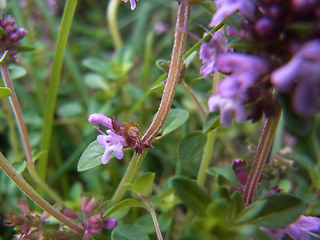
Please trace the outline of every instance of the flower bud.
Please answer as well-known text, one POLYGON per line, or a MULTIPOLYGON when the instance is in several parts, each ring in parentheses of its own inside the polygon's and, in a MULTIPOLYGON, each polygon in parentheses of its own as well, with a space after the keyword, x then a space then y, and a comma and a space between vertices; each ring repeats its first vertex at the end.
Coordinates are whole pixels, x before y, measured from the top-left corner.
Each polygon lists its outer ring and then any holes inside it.
POLYGON ((83 213, 89 213, 93 211, 97 206, 96 200, 97 199, 93 198, 89 200, 87 199, 89 198, 84 197, 82 198, 81 209, 83 213))
POLYGON ((247 172, 246 165, 245 161, 240 159, 235 159, 232 165, 232 167, 240 184, 245 185, 247 180, 247 172))

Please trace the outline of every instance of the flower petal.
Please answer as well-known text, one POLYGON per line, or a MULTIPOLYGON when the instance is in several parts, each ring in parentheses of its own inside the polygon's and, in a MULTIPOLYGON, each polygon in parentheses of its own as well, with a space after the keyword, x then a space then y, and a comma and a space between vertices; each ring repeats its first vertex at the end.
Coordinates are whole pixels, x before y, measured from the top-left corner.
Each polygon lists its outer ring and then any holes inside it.
POLYGON ((94 113, 89 116, 88 121, 93 124, 100 124, 106 127, 107 128, 112 129, 112 120, 106 116, 102 114, 94 113))

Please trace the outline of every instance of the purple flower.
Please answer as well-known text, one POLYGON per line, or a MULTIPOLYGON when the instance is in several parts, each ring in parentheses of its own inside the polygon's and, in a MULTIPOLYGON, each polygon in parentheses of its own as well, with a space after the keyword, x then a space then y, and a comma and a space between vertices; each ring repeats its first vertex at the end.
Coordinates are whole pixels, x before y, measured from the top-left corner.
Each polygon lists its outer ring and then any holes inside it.
POLYGON ((7 50, 6 58, 5 58, 9 63, 16 62, 16 55, 18 52, 18 48, 20 45, 20 40, 21 40, 26 36, 27 32, 24 28, 18 27, 17 26, 15 22, 14 18, 9 15, 6 19, 4 15, 4 13, 0 19, 0 27, 3 31, 3 35, 0 40, 0 56, 2 56, 7 50))
POLYGON ((320 239, 320 235, 315 234, 314 232, 319 233, 320 233, 320 218, 314 217, 308 217, 301 215, 298 220, 293 223, 290 224, 284 228, 279 229, 275 229, 261 228, 265 231, 271 235, 273 240, 281 240, 284 235, 287 234, 294 240, 308 240, 310 236, 311 235, 315 237, 320 239))
POLYGON ((285 65, 275 70, 271 76, 271 81, 280 92, 288 92, 295 85, 296 85, 293 92, 293 98, 292 102, 293 108, 296 112, 298 114, 305 116, 311 116, 319 110, 318 100, 320 95, 320 40, 313 40, 305 43, 290 61, 285 65))
POLYGON ((224 20, 227 16, 231 15, 234 11, 239 11, 239 14, 248 19, 254 19, 254 13, 255 7, 254 3, 250 0, 216 0, 216 4, 217 10, 212 19, 209 25, 209 27, 214 27, 216 26, 224 20))
POLYGON ((99 114, 95 113, 90 115, 88 121, 93 124, 100 124, 107 128, 112 129, 112 120, 106 116, 102 114, 99 114))
POLYGON ((122 159, 124 155, 123 148, 128 148, 135 147, 136 154, 141 154, 143 148, 150 148, 154 147, 147 142, 142 142, 140 138, 140 130, 138 125, 132 121, 128 123, 121 124, 114 119, 116 118, 111 119, 102 114, 95 113, 90 115, 88 121, 94 124, 100 124, 107 128, 106 134, 100 130, 98 126, 94 126, 101 134, 97 138, 99 145, 105 147, 105 151, 102 157, 102 163, 104 164, 108 163, 112 153, 112 151, 117 159, 122 159))
MULTIPOLYGON (((136 7, 136 1, 139 1, 137 0, 130 0, 131 10, 134 10, 136 7)), ((129 1, 127 0, 121 0, 124 1, 125 3, 129 1)))
POLYGON ((239 87, 241 91, 246 91, 248 87, 253 83, 258 80, 261 75, 267 73, 268 69, 268 65, 266 61, 259 57, 247 54, 235 53, 227 53, 219 56, 217 63, 220 72, 230 75, 235 83, 233 84, 226 84, 233 88, 237 88, 239 87))
POLYGON ((258 57, 250 55, 237 53, 226 53, 220 55, 217 60, 217 66, 219 71, 228 75, 218 86, 217 93, 211 96, 208 103, 210 112, 215 111, 219 108, 221 113, 221 117, 220 121, 222 125, 230 126, 233 113, 235 115, 237 122, 242 122, 247 118, 244 109, 244 105, 248 99, 248 91, 251 86, 260 79, 262 75, 266 74, 268 70, 268 64, 262 59, 258 57))
POLYGON ((224 36, 222 32, 215 32, 209 42, 206 43, 202 43, 200 50, 200 59, 202 60, 203 66, 202 66, 200 71, 203 76, 207 77, 212 74, 217 70, 216 61, 217 57, 222 53, 226 53, 228 49, 227 44, 227 40, 224 36))
POLYGON ((119 135, 117 135, 122 133, 121 128, 123 126, 114 120, 112 120, 104 115, 95 113, 90 115, 88 121, 91 123, 96 124, 100 124, 109 129, 105 132, 108 134, 103 133, 96 125, 95 128, 102 134, 97 136, 97 139, 100 146, 104 146, 105 147, 105 151, 102 157, 102 163, 104 164, 108 163, 112 153, 112 151, 117 159, 122 159, 124 155, 122 151, 123 147, 127 147, 127 142, 125 137, 119 135))
POLYGON ((230 98, 224 98, 217 94, 213 94, 209 99, 208 104, 210 113, 211 112, 213 112, 219 109, 220 109, 220 114, 221 114, 220 118, 220 122, 222 125, 229 126, 231 125, 231 119, 234 114, 237 121, 237 122, 241 122, 245 120, 246 118, 243 105, 242 102, 238 101, 234 101, 234 99, 230 98))
POLYGON ((109 160, 111 156, 112 152, 114 152, 115 157, 118 159, 122 159, 124 155, 122 151, 123 147, 127 146, 126 139, 123 137, 118 135, 111 130, 106 131, 108 135, 104 134, 98 136, 97 139, 100 146, 105 146, 105 151, 102 157, 102 163, 104 164, 108 163, 109 160))

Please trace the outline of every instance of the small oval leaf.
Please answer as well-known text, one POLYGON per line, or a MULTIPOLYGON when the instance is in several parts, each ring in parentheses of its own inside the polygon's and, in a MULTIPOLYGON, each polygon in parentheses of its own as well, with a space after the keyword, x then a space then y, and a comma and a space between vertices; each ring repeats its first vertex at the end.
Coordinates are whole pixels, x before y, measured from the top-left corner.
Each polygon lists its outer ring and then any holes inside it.
POLYGON ((126 199, 119 202, 106 211, 103 215, 104 218, 124 208, 133 207, 138 207, 145 208, 145 205, 138 200, 133 198, 128 198, 130 199, 126 199))
POLYGON ((11 92, 10 88, 4 87, 0 87, 0 98, 5 97, 11 96, 12 92, 11 92))
POLYGON ((186 122, 189 117, 189 114, 187 110, 181 109, 175 108, 177 109, 172 109, 170 110, 166 120, 163 125, 163 131, 162 135, 156 138, 157 140, 168 134, 172 132, 181 126, 186 122))
POLYGON ((149 172, 145 174, 141 176, 140 176, 134 181, 132 189, 135 192, 139 194, 141 194, 145 196, 149 196, 151 194, 153 182, 154 182, 155 174, 156 173, 149 172))
POLYGON ((207 117, 203 125, 203 133, 207 133, 211 131, 212 130, 216 129, 217 127, 221 126, 220 121, 220 116, 218 112, 210 112, 207 116, 207 117))
POLYGON ((178 154, 180 159, 182 163, 188 163, 194 160, 195 159, 200 158, 203 149, 205 144, 206 138, 200 131, 196 131, 191 133, 184 137, 180 144, 178 148, 178 154))
POLYGON ((23 45, 22 45, 17 48, 19 52, 28 52, 33 51, 37 48, 31 46, 23 45))
POLYGON ((82 154, 78 163, 77 169, 79 172, 87 170, 95 167, 101 164, 102 164, 102 162, 101 158, 105 150, 105 148, 99 145, 98 141, 96 140, 91 143, 88 146, 82 154))
POLYGON ((275 194, 268 195, 260 199, 253 203, 246 209, 240 214, 235 223, 243 223, 254 224, 258 226, 262 226, 270 228, 280 228, 284 227, 293 222, 302 214, 305 208, 305 205, 302 200, 292 195, 287 194, 283 193, 275 194))
POLYGON ((193 180, 185 177, 179 176, 172 178, 172 185, 175 191, 175 192, 184 204, 191 209, 197 214, 203 217, 206 213, 206 209, 208 205, 211 201, 212 200, 209 194, 193 180))
POLYGON ((113 240, 148 240, 150 239, 148 235, 139 228, 135 226, 129 225, 122 225, 117 227, 112 231, 111 238, 113 240))

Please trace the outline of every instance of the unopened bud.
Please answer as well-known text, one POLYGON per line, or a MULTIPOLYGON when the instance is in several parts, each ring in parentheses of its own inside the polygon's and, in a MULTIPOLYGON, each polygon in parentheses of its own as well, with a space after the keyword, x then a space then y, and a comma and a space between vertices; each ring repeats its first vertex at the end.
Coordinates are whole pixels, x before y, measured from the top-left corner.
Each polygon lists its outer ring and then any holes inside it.
POLYGON ((238 180, 240 184, 245 185, 247 180, 247 172, 246 165, 245 161, 240 159, 235 159, 232 165, 232 167, 238 180))

